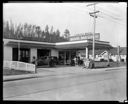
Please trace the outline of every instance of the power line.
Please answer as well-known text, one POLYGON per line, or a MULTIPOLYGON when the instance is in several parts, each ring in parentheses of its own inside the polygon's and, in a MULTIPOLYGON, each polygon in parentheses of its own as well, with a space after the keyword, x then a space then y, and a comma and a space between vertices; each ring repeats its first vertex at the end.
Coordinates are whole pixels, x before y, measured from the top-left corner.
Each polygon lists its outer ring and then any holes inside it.
POLYGON ((122 25, 126 25, 119 22, 122 22, 116 19, 112 18, 111 18, 108 16, 104 14, 101 16, 104 18, 106 18, 116 23, 118 23, 122 25))
POLYGON ((101 13, 105 14, 104 15, 108 16, 113 19, 120 20, 121 20, 121 18, 117 18, 117 16, 115 17, 111 15, 108 13, 106 13, 102 11, 101 10, 105 10, 101 8, 100 12, 101 13))
POLYGON ((116 12, 112 12, 103 8, 98 5, 97 7, 100 9, 102 9, 100 10, 107 13, 111 13, 113 16, 113 14, 117 16, 120 16, 114 13, 116 12))
MULTIPOLYGON (((120 25, 121 26, 126 26, 126 25, 119 22, 121 19, 122 18, 119 18, 115 17, 110 14, 109 13, 111 13, 113 14, 115 12, 109 12, 108 14, 108 11, 107 13, 103 11, 102 12, 100 11, 101 15, 97 15, 97 16, 102 18, 103 19, 107 19, 105 20, 111 21, 120 25)), ((79 7, 79 9, 77 5, 77 7, 69 6, 71 7, 78 10, 83 11, 87 13, 89 13, 90 10, 88 8, 84 9, 79 7)), ((102 9, 100 10, 105 10, 106 9, 102 9)), ((90 26, 89 27, 90 29, 90 26)), ((91 25, 91 27, 92 27, 92 26, 91 25)), ((91 29, 91 31, 92 31, 92 30, 91 29)))
POLYGON ((113 19, 118 20, 122 20, 120 18, 114 17, 108 14, 101 11, 100 13, 101 13, 113 19))
POLYGON ((126 24, 123 24, 112 19, 104 17, 105 16, 98 15, 98 17, 108 20, 121 25, 124 26, 126 24))
MULTIPOLYGON (((97 7, 101 9, 101 13, 102 13, 107 16, 115 20, 118 20, 119 21, 122 20, 126 18, 124 16, 122 17, 122 15, 120 15, 114 12, 111 12, 112 11, 107 10, 102 7, 101 7, 99 5, 97 7), (115 15, 115 16, 112 15, 115 15), (112 13, 110 14, 110 13, 112 13), (116 17, 115 17, 116 16, 116 17)), ((117 4, 117 3, 116 3, 117 4)))
MULTIPOLYGON (((106 20, 110 19, 109 20, 122 25, 126 25, 124 24, 122 24, 116 21, 120 18, 113 17, 105 13, 100 11, 102 13, 101 15, 97 15, 98 16, 104 19, 108 19, 106 20), (103 16, 100 16, 103 15, 107 16, 107 18, 103 16)), ((84 9, 79 7, 75 7, 70 5, 69 7, 69 5, 66 7, 72 8, 77 10, 84 11, 80 13, 86 13, 87 15, 90 11, 88 8, 84 9)), ((84 15, 85 14, 83 14, 83 15, 84 15)))
MULTIPOLYGON (((108 20, 109 18, 109 20, 115 22, 113 23, 117 23, 121 25, 126 25, 118 22, 116 21, 120 19, 119 18, 113 17, 105 13, 100 11, 102 14, 100 15, 105 15, 104 16, 96 15, 104 19, 107 19, 108 20), (104 17, 107 16, 107 17, 108 18, 104 17)), ((82 7, 80 10, 80 8, 72 6, 67 6, 81 11, 88 13, 86 14, 88 14, 90 10, 86 8, 86 11, 84 8, 84 11, 82 7)))
POLYGON ((103 13, 98 15, 98 16, 102 18, 108 19, 114 22, 118 23, 122 25, 126 25, 119 22, 122 22, 116 19, 112 18, 111 18, 103 13))

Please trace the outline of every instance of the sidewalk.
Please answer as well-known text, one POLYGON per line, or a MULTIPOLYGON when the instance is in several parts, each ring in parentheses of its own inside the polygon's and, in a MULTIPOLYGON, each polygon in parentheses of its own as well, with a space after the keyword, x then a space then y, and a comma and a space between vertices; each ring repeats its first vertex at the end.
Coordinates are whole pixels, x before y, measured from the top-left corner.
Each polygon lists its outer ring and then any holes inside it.
POLYGON ((47 73, 32 73, 34 74, 30 74, 18 75, 13 75, 7 76, 3 76, 3 82, 8 81, 20 80, 25 79, 33 78, 42 77, 51 76, 55 74, 47 73))
POLYGON ((95 72, 99 71, 103 71, 104 69, 104 71, 118 69, 122 68, 126 68, 126 66, 118 67, 106 68, 92 69, 87 69, 80 67, 77 66, 73 67, 65 67, 55 68, 57 67, 53 68, 38 68, 38 73, 31 74, 19 75, 4 76, 3 77, 3 82, 8 81, 20 80, 25 79, 33 78, 42 77, 52 76, 61 75, 73 73, 73 74, 78 73, 88 72, 97 71, 95 72))

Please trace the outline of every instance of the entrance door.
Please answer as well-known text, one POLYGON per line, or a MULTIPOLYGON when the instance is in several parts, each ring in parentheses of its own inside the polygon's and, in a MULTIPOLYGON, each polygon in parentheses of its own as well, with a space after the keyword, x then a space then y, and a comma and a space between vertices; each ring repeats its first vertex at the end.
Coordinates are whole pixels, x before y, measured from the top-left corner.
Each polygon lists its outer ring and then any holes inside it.
POLYGON ((13 57, 13 61, 18 61, 18 48, 13 48, 13 53, 12 51, 13 55, 12 54, 13 57))
POLYGON ((59 64, 64 64, 64 56, 65 58, 64 53, 65 51, 59 51, 59 64))
POLYGON ((29 62, 30 60, 30 50, 28 49, 20 49, 20 60, 23 62, 29 62))

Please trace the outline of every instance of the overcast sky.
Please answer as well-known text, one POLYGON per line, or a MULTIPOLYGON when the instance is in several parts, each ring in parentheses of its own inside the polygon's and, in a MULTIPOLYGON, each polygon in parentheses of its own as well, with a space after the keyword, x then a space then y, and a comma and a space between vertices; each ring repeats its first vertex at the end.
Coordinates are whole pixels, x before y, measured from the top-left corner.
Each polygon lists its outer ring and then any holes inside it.
MULTIPOLYGON (((88 13, 93 11, 93 6, 86 6, 91 3, 81 2, 72 3, 74 2, 70 3, 7 3, 3 4, 3 19, 6 20, 12 20, 12 22, 17 24, 20 23, 22 24, 27 23, 40 26, 43 30, 47 24, 49 27, 53 26, 54 30, 59 29, 61 33, 61 35, 63 34, 65 29, 69 29, 70 33, 72 36, 76 34, 82 33, 93 32, 93 18, 88 13)), ((126 47, 126 13, 127 5, 125 2, 115 3, 110 3, 100 2, 96 4, 96 10, 100 11, 101 12, 97 13, 98 17, 96 20, 96 32, 101 34, 100 35, 100 40, 103 41, 109 41, 112 46, 116 46, 118 45, 126 47)))

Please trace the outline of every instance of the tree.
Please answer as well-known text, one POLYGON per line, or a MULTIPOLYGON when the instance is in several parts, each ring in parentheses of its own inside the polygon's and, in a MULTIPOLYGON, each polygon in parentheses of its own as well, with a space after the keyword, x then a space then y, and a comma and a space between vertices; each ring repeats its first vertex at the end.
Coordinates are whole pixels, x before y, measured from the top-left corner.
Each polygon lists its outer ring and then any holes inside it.
POLYGON ((27 27, 28 35, 30 38, 31 36, 31 25, 29 23, 27 27))
POLYGON ((55 33, 55 40, 56 42, 60 41, 60 32, 58 28, 55 33))
POLYGON ((10 38, 10 32, 9 23, 10 22, 7 21, 3 22, 3 36, 7 38, 10 38))
POLYGON ((27 40, 41 41, 48 42, 60 42, 67 41, 67 39, 70 34, 69 30, 65 30, 64 35, 67 38, 65 38, 61 36, 60 37, 60 32, 58 28, 55 32, 53 29, 53 25, 51 28, 49 32, 49 27, 47 24, 44 30, 41 30, 41 27, 39 26, 28 24, 27 23, 21 24, 13 24, 12 21, 4 21, 3 24, 3 34, 4 38, 9 38, 18 39, 22 39, 20 38, 27 40))
POLYGON ((35 38, 36 36, 36 25, 33 25, 32 28, 32 37, 35 38))
POLYGON ((58 28, 56 31, 56 36, 59 37, 60 37, 60 32, 58 28))
POLYGON ((49 28, 47 24, 45 28, 45 33, 49 33, 49 28))
POLYGON ((45 39, 46 38, 44 30, 42 32, 42 38, 45 39))
POLYGON ((50 32, 50 34, 53 34, 53 27, 52 25, 50 32))
POLYGON ((28 25, 26 22, 23 27, 24 32, 24 36, 27 37, 28 37, 28 33, 27 29, 28 25))
POLYGON ((69 40, 70 34, 69 30, 67 29, 66 28, 63 35, 65 39, 69 40))
POLYGON ((41 36, 41 30, 40 26, 37 26, 36 28, 36 32, 38 36, 38 40, 41 36))
POLYGON ((45 30, 44 30, 46 38, 45 37, 46 42, 50 42, 51 40, 49 32, 49 28, 48 25, 46 25, 45 30))
MULTIPOLYGON (((16 37, 16 39, 21 39, 23 34, 22 33, 22 29, 21 24, 19 24, 16 29, 15 35, 16 37)), ((13 28, 10 30, 13 31, 13 28)), ((13 26, 12 25, 12 27, 13 27, 13 26)), ((13 34, 13 33, 12 32, 12 34, 13 34)))

